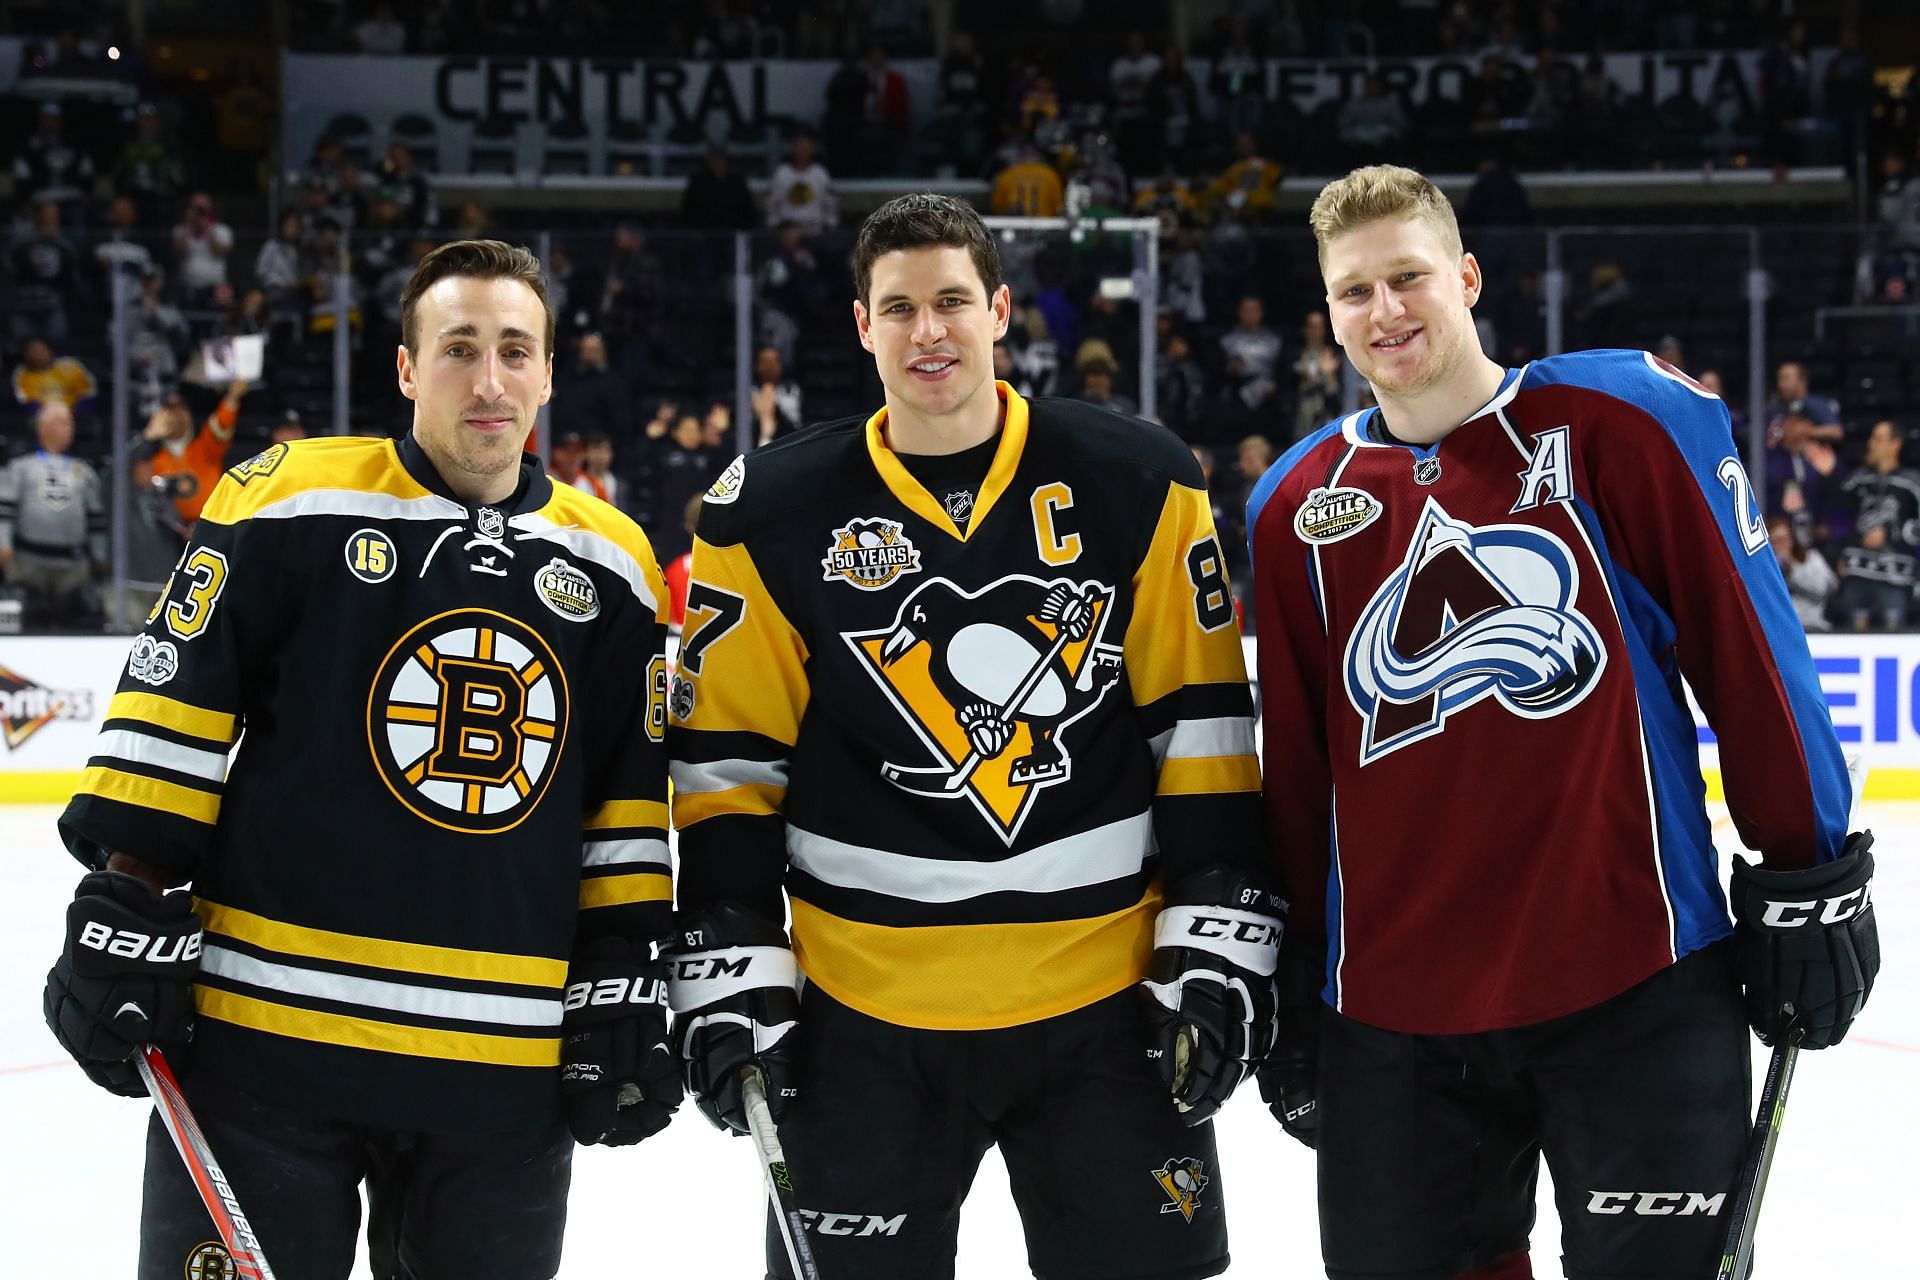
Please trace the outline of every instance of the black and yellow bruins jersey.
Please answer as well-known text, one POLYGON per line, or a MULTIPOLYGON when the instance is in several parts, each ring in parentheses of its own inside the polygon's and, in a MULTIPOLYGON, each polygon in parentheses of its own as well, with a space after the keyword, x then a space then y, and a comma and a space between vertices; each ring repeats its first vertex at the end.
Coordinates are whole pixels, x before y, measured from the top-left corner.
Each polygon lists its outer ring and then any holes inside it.
POLYGON ((576 933, 659 939, 670 926, 670 864, 667 850, 665 586, 643 533, 616 510, 523 464, 516 495, 495 507, 454 499, 411 436, 400 442, 346 438, 277 445, 224 476, 128 662, 80 787, 59 824, 68 848, 90 865, 123 851, 191 883, 206 930, 194 1054, 199 1066, 277 1100, 373 1124, 442 1131, 506 1130, 557 1115, 562 998, 576 933))
POLYGON ((897 1025, 960 1030, 1013 1026, 1070 1011, 1119 991, 1144 975, 1163 883, 1211 863, 1262 864, 1252 710, 1232 600, 1198 464, 1174 435, 1075 401, 1025 401, 1003 383, 1004 426, 988 475, 960 525, 884 444, 884 414, 819 427, 735 461, 702 503, 672 706, 671 750, 682 906, 732 899, 780 921, 785 884, 796 958, 807 977, 840 1002, 897 1025))

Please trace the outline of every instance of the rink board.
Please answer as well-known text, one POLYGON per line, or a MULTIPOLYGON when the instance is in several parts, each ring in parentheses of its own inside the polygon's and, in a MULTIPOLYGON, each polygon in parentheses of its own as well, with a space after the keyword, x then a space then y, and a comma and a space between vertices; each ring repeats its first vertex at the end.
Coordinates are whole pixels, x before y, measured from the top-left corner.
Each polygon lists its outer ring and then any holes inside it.
MULTIPOLYGON (((130 641, 124 637, 72 636, 64 637, 0 637, 0 802, 59 803, 73 792, 126 661, 130 641)), ((1816 635, 1808 638, 1842 748, 1863 757, 1870 769, 1865 797, 1882 800, 1920 799, 1920 634, 1874 636, 1816 635)), ((1711 797, 1719 798, 1718 750, 1710 731, 1701 724, 1702 764, 1711 797)), ((1247 640, 1250 670, 1255 641, 1247 640)))

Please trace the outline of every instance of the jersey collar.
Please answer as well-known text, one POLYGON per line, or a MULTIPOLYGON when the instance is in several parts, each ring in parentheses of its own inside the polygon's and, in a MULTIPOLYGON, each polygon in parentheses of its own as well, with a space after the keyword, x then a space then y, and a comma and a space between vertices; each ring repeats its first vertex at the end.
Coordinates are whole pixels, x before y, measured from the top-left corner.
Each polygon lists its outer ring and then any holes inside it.
POLYGON ((927 491, 885 443, 883 428, 888 414, 884 406, 868 419, 865 429, 867 449, 878 473, 893 495, 923 520, 963 543, 984 523, 985 518, 1010 484, 1021 459, 1028 433, 1029 408, 1026 401, 1005 381, 996 381, 995 386, 1004 407, 1003 425, 994 458, 964 530, 957 526, 937 499, 927 491))
POLYGON ((519 477, 514 493, 498 504, 474 504, 456 495, 445 482, 410 430, 397 444, 398 457, 407 473, 425 489, 467 508, 482 505, 492 506, 509 516, 543 508, 551 498, 554 486, 536 455, 523 451, 519 466, 519 477))

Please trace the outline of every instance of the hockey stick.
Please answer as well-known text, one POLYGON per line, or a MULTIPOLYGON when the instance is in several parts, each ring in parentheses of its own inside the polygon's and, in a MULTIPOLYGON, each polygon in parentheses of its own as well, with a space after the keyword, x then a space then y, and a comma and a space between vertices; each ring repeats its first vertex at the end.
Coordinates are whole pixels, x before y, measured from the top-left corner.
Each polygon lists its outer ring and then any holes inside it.
POLYGON ((1747 1280, 1751 1264, 1760 1206, 1777 1146, 1787 1097, 1799 1051, 1797 1030, 1790 1026, 1772 1052, 1757 1111, 1749 1152, 1741 1172, 1724 1252, 1715 1280, 1747 1280))
POLYGON ((760 1150, 768 1191, 787 1256, 796 1280, 820 1280, 820 1272, 805 1234, 805 1225, 794 1194, 783 1149, 767 1101, 764 1078, 758 1066, 746 1066, 740 1073, 743 1103, 752 1136, 760 1150))
POLYGON ((252 1280, 276 1280, 256 1237, 160 1049, 145 1044, 133 1059, 156 1105, 157 1114, 168 1131, 231 1258, 237 1276, 252 1280))
MULTIPOLYGON (((961 789, 987 757, 975 746, 957 767, 951 769, 941 766, 914 768, 885 764, 881 774, 891 783, 913 793, 932 796, 952 795, 961 789)), ((1061 625, 1049 650, 1037 660, 999 709, 998 718, 1004 719, 1017 713, 1037 688, 1040 682, 1071 640, 1068 628, 1061 625)))

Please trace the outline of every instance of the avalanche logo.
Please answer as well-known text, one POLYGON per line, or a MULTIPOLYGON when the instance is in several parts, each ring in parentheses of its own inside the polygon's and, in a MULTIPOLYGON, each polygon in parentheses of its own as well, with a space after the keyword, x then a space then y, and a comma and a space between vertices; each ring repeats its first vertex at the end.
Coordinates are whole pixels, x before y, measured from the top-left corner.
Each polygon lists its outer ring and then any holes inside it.
POLYGON ((1364 721, 1360 763, 1364 766, 1400 748, 1441 732, 1449 715, 1491 697, 1511 713, 1529 719, 1549 719, 1577 705, 1598 682, 1607 658, 1598 630, 1575 608, 1580 579, 1570 549, 1555 535, 1533 526, 1500 524, 1477 527, 1452 519, 1434 498, 1428 499, 1404 563, 1375 592, 1350 636, 1344 656, 1346 694, 1364 721))

